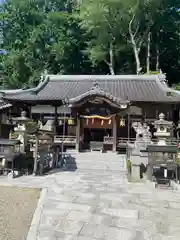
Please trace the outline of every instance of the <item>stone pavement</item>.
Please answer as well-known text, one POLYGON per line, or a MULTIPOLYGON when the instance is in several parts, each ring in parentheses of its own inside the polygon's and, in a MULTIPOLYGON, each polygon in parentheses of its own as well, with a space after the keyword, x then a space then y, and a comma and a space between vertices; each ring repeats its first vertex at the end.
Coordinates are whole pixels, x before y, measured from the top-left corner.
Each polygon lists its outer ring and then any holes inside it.
MULTIPOLYGON (((41 177, 25 176, 13 180, 8 182, 0 178, 0 184, 10 184, 28 187, 38 187, 43 188, 43 196, 40 201, 39 206, 33 220, 32 226, 28 240, 122 240, 179 240, 180 232, 180 193, 176 191, 161 189, 154 189, 152 185, 141 183, 127 183, 125 175, 125 171, 104 170, 98 169, 94 170, 90 169, 78 169, 75 171, 64 171, 41 177), (36 237, 32 235, 36 233, 36 237)), ((96 161, 93 157, 92 162, 96 161)))

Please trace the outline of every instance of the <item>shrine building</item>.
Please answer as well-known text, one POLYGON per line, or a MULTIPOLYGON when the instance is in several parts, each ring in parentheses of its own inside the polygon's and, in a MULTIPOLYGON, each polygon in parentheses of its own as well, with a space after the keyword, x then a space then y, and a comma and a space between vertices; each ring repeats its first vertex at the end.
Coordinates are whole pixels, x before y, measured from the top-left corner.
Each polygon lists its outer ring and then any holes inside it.
POLYGON ((122 140, 126 141, 135 138, 135 133, 132 127, 132 122, 143 121, 151 125, 158 117, 161 112, 165 114, 165 119, 174 121, 175 123, 179 121, 179 116, 180 96, 179 92, 170 88, 167 84, 165 75, 161 74, 157 75, 66 75, 44 75, 37 87, 25 90, 1 91, 3 104, 9 104, 20 109, 28 109, 30 117, 38 119, 44 124, 55 124, 54 130, 56 135, 56 140, 63 141, 67 146, 74 148, 78 151, 83 150, 91 150, 95 148, 101 148, 105 145, 108 150, 116 151, 118 145, 122 140))

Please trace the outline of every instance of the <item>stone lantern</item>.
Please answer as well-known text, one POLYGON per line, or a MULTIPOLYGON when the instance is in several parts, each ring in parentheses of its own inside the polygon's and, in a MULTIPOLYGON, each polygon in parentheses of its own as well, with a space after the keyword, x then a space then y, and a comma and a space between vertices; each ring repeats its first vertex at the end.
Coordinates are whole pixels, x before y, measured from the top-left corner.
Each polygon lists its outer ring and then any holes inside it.
POLYGON ((159 120, 155 121, 154 124, 156 129, 156 133, 155 131, 154 136, 156 136, 158 140, 157 144, 160 145, 166 145, 166 141, 171 135, 170 128, 172 128, 172 122, 164 120, 165 116, 162 112, 160 115, 159 113, 159 120))
POLYGON ((26 116, 26 112, 24 111, 22 111, 20 117, 13 118, 13 120, 17 125, 17 127, 14 127, 14 131, 16 135, 17 133, 17 137, 16 139, 20 140, 21 144, 20 147, 20 151, 22 152, 26 152, 27 150, 27 123, 31 120, 26 116))

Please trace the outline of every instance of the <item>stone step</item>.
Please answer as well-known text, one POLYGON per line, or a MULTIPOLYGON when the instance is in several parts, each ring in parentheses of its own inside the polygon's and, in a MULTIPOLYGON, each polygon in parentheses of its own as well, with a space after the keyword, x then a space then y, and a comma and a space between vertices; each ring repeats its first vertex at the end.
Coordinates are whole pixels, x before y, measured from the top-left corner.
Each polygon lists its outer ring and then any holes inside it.
POLYGON ((124 155, 125 154, 118 154, 115 152, 109 152, 105 153, 99 152, 82 152, 84 153, 78 152, 74 152, 68 151, 64 154, 68 154, 70 155, 82 157, 87 156, 91 156, 89 157, 96 156, 101 156, 105 157, 114 156, 120 157, 124 155))
POLYGON ((68 158, 63 159, 67 162, 65 163, 74 163, 74 162, 78 163, 95 164, 110 164, 114 165, 118 164, 122 164, 125 162, 122 160, 118 160, 114 159, 108 160, 107 159, 101 160, 95 160, 97 159, 90 160, 88 159, 68 158))
POLYGON ((82 168, 84 167, 89 168, 96 168, 96 167, 104 169, 105 168, 117 170, 120 169, 125 169, 123 164, 117 164, 113 165, 109 164, 100 164, 96 163, 98 164, 84 163, 73 162, 71 163, 65 163, 66 166, 71 166, 75 165, 82 168))
POLYGON ((71 169, 82 169, 105 170, 120 171, 124 171, 124 165, 125 155, 120 155, 116 153, 110 152, 106 153, 96 152, 92 152, 80 153, 76 152, 72 153, 73 152, 66 152, 64 156, 65 158, 66 168, 71 169))
POLYGON ((111 166, 113 167, 106 165, 97 165, 93 164, 95 165, 85 164, 76 164, 70 163, 72 164, 66 164, 67 168, 70 169, 94 169, 105 170, 120 171, 125 171, 123 166, 111 166))
POLYGON ((88 159, 84 158, 86 159, 71 158, 66 158, 64 159, 67 163, 71 163, 75 162, 79 163, 83 163, 98 164, 96 163, 101 164, 112 164, 112 165, 124 163, 124 160, 119 160, 113 159, 109 160, 105 159, 101 160, 95 159, 91 159, 93 160, 88 159))
POLYGON ((94 158, 90 159, 86 158, 81 159, 81 158, 70 157, 69 159, 69 157, 64 159, 67 161, 72 161, 87 162, 102 162, 106 163, 104 162, 110 163, 114 163, 112 162, 116 163, 120 162, 124 162, 124 159, 118 159, 114 158, 108 159, 105 158, 101 159, 97 157, 98 158, 94 158))

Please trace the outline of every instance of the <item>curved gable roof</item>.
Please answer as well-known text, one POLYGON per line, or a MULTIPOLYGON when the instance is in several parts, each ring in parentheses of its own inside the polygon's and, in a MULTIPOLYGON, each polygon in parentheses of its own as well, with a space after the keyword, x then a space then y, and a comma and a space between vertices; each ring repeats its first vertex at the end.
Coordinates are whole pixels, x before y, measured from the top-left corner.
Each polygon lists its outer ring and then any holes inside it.
POLYGON ((71 100, 80 98, 90 92, 94 84, 94 83, 98 83, 100 89, 104 92, 116 99, 123 100, 128 100, 132 102, 176 102, 180 101, 180 95, 168 87, 165 81, 165 76, 161 74, 159 75, 47 75, 44 81, 39 84, 36 88, 25 90, 19 90, 15 93, 11 92, 11 93, 6 92, 3 97, 8 100, 21 101, 27 101, 25 100, 34 101, 46 101, 44 100, 53 101, 60 101, 64 99, 68 99, 71 100), (166 94, 170 92, 173 94, 166 94))

